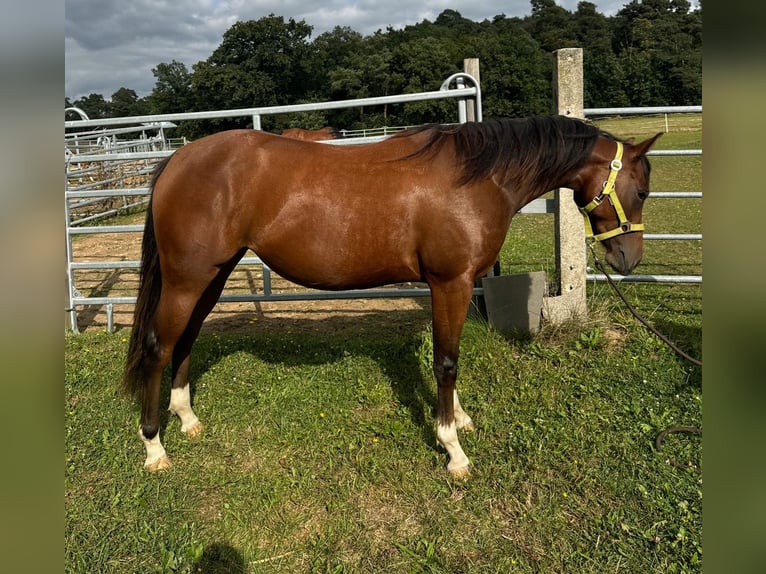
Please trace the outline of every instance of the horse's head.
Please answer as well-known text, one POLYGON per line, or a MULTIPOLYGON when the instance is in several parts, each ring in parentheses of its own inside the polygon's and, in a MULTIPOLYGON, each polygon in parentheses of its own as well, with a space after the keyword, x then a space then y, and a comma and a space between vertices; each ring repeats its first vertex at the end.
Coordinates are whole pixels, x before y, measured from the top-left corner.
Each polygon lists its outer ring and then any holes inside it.
POLYGON ((576 176, 576 181, 572 188, 575 192, 574 199, 584 216, 587 239, 601 242, 606 251, 605 259, 619 274, 628 275, 639 263, 643 254, 643 238, 642 209, 649 192, 650 165, 645 155, 663 133, 659 133, 653 137, 638 144, 624 143, 602 136, 598 138, 589 160, 576 176))

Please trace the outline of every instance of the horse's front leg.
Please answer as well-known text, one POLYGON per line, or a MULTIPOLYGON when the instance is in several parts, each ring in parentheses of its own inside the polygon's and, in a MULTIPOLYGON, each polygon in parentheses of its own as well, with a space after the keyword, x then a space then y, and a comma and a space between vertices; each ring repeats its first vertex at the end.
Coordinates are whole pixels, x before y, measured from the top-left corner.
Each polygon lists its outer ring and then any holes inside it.
POLYGON ((460 445, 457 433, 458 428, 473 429, 472 419, 461 408, 455 387, 457 376, 460 338, 472 292, 472 280, 457 279, 447 283, 435 282, 431 284, 432 300, 434 361, 433 368, 438 387, 437 402, 437 440, 447 451, 449 458, 447 469, 454 478, 467 478, 470 473, 470 462, 460 445))

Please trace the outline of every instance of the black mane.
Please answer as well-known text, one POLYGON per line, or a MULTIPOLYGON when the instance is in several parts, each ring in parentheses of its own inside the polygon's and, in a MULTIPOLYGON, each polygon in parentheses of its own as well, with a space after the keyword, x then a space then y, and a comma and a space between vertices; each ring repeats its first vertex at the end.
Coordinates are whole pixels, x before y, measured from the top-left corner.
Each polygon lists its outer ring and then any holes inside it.
POLYGON ((400 135, 429 132, 429 137, 425 144, 409 157, 414 157, 436 153, 448 142, 453 142, 456 155, 462 163, 462 170, 457 183, 462 185, 489 178, 497 174, 503 174, 504 183, 513 181, 523 186, 544 185, 580 167, 590 155, 597 139, 601 135, 614 139, 611 135, 582 120, 560 116, 543 116, 530 118, 493 120, 479 123, 473 122, 450 126, 434 124, 410 129, 400 135))

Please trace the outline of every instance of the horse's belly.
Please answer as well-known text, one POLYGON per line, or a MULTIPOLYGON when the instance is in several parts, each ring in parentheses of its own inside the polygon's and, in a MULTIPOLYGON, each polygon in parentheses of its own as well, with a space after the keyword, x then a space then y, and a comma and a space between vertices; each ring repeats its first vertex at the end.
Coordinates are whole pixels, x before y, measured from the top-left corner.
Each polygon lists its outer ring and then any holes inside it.
POLYGON ((401 282, 414 281, 421 279, 417 255, 409 250, 397 250, 365 245, 363 241, 355 242, 351 240, 338 242, 293 240, 284 242, 277 248, 253 248, 257 255, 277 274, 293 282, 312 288, 331 290, 365 288, 401 282))

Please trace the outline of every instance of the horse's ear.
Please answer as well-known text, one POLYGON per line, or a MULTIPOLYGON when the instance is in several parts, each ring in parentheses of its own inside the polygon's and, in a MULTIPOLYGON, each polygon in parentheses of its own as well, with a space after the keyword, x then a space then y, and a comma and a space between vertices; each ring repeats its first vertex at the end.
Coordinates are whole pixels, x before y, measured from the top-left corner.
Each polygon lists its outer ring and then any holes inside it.
POLYGON ((654 136, 644 141, 634 145, 632 150, 636 158, 640 157, 644 155, 653 147, 656 142, 665 132, 659 132, 654 136))

